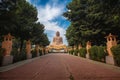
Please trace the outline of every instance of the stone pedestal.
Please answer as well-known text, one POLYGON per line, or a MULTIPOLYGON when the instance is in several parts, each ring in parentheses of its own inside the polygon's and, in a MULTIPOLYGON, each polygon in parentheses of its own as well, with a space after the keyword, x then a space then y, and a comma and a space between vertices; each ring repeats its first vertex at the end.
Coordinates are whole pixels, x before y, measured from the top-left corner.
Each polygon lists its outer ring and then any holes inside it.
POLYGON ((106 56, 106 62, 107 64, 111 64, 114 65, 115 64, 113 56, 106 56))
POLYGON ((80 53, 78 53, 79 58, 80 57, 80 53))
POLYGON ((27 54, 27 59, 31 59, 32 58, 32 54, 27 54))
POLYGON ((13 56, 9 55, 7 55, 3 57, 2 67, 3 66, 5 66, 13 63, 13 56))
POLYGON ((90 59, 90 58, 89 54, 86 54, 86 58, 89 59, 90 59))

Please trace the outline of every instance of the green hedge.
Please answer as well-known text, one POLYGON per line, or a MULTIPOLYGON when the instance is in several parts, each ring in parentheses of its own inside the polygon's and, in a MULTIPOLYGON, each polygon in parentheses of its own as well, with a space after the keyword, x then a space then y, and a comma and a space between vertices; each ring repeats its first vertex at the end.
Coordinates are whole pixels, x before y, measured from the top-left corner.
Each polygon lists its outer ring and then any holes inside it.
POLYGON ((32 57, 32 58, 37 57, 37 51, 35 49, 31 51, 32 57))
POLYGON ((5 50, 4 48, 0 48, 0 66, 2 66, 3 58, 5 50))
POLYGON ((74 55, 77 56, 78 56, 79 50, 77 49, 75 50, 74 51, 74 55))
POLYGON ((105 47, 101 46, 94 46, 90 48, 89 51, 90 55, 89 53, 90 59, 102 62, 105 62, 105 58, 107 54, 105 52, 105 47))
POLYGON ((73 55, 74 51, 75 50, 71 50, 70 49, 69 54, 73 55))
POLYGON ((42 56, 42 50, 39 49, 39 56, 42 56))
POLYGON ((86 56, 86 52, 87 54, 86 48, 81 48, 79 51, 80 56, 85 58, 86 56))
POLYGON ((113 46, 111 49, 111 50, 113 54, 115 62, 115 65, 120 66, 120 44, 116 46, 113 46))
POLYGON ((13 63, 24 60, 28 59, 27 58, 27 57, 25 49, 22 50, 21 53, 17 51, 19 50, 17 48, 13 48, 15 49, 12 49, 11 55, 13 56, 13 63))

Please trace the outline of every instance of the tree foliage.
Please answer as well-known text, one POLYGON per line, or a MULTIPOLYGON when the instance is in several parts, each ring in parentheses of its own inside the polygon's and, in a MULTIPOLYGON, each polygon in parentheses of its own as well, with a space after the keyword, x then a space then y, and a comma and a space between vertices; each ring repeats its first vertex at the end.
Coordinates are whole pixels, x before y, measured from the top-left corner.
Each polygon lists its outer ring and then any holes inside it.
POLYGON ((49 44, 49 41, 46 34, 44 32, 44 25, 39 22, 37 22, 38 18, 37 17, 37 9, 32 5, 25 0, 7 0, 9 2, 5 3, 6 2, 0 3, 3 5, 5 4, 7 6, 11 5, 11 8, 7 7, 6 6, 3 11, 1 7, 4 7, 5 6, 0 6, 0 12, 4 13, 5 14, 0 14, 0 36, 10 33, 14 36, 20 41, 20 45, 19 45, 21 50, 22 50, 24 41, 27 40, 31 40, 33 44, 41 44, 39 45, 45 46, 49 44), (11 2, 13 1, 13 2, 15 1, 15 5, 13 6, 11 2), (8 10, 6 10, 6 8, 10 9, 8 10))
MULTIPOLYGON (((117 35, 120 35, 119 33, 120 31, 120 11, 119 13, 120 9, 120 0, 114 0, 116 1, 112 0, 73 0, 66 6, 68 10, 68 11, 63 14, 71 23, 72 24, 68 27, 74 26, 73 27, 72 29, 68 28, 67 31, 66 36, 69 43, 69 40, 71 40, 71 38, 76 38, 74 39, 78 38, 77 43, 76 40, 72 43, 75 43, 76 41, 76 44, 81 42, 81 43, 85 44, 83 43, 89 40, 94 44, 99 45, 103 44, 104 46, 105 42, 104 36, 108 35, 110 33, 117 35), (73 35, 76 35, 73 37, 69 38, 70 36, 69 37, 67 36, 73 33, 69 32, 74 28, 75 31, 73 35)), ((118 39, 120 38, 119 36, 118 39)))
POLYGON ((0 36, 4 34, 7 34, 9 32, 13 31, 13 30, 15 26, 13 23, 15 20, 14 18, 16 6, 16 0, 1 0, 0 5, 0 36), (9 27, 8 28, 8 26, 9 26, 9 27))

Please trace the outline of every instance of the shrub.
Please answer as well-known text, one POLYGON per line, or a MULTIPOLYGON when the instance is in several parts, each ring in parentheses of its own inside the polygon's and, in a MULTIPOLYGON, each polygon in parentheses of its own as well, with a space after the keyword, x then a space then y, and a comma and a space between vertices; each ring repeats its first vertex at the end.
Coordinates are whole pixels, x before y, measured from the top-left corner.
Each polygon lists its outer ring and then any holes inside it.
POLYGON ((86 56, 86 52, 87 54, 86 48, 81 48, 79 51, 80 56, 85 58, 86 56))
POLYGON ((74 51, 75 50, 71 50, 70 49, 69 54, 73 55, 74 51))
POLYGON ((105 62, 105 58, 107 54, 105 51, 105 47, 101 46, 99 48, 98 46, 98 51, 97 58, 98 56, 98 61, 105 62))
POLYGON ((75 50, 74 51, 74 55, 77 56, 78 56, 78 54, 79 50, 77 49, 75 50))
POLYGON ((4 48, 0 48, 0 66, 2 66, 3 58, 5 50, 4 48))
POLYGON ((89 53, 90 57, 90 59, 102 62, 105 62, 105 58, 106 54, 105 51, 105 47, 101 46, 100 47, 98 46, 94 46, 90 48, 89 51, 90 55, 89 53))
POLYGON ((37 51, 35 49, 31 51, 32 57, 32 58, 37 57, 37 51))
POLYGON ((113 54, 115 62, 115 65, 120 66, 120 44, 116 46, 113 46, 111 49, 111 50, 113 54))
POLYGON ((90 55, 89 53, 90 59, 95 60, 97 60, 97 46, 94 46, 90 48, 89 51, 90 55))
POLYGON ((27 58, 26 50, 24 49, 23 49, 20 54, 20 60, 26 60, 27 58))
POLYGON ((42 56, 42 50, 39 50, 39 56, 42 56))
POLYGON ((18 52, 18 49, 17 48, 13 48, 15 49, 12 49, 11 55, 13 56, 13 63, 27 59, 26 58, 26 52, 24 48, 21 52, 22 53, 18 52))

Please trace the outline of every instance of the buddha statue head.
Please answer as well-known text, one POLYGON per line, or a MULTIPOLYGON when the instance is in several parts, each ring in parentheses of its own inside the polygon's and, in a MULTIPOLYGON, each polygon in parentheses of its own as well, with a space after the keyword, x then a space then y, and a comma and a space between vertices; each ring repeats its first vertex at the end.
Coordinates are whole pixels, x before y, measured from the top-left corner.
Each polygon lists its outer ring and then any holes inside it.
POLYGON ((57 37, 61 36, 60 35, 59 31, 57 31, 56 34, 57 37))

